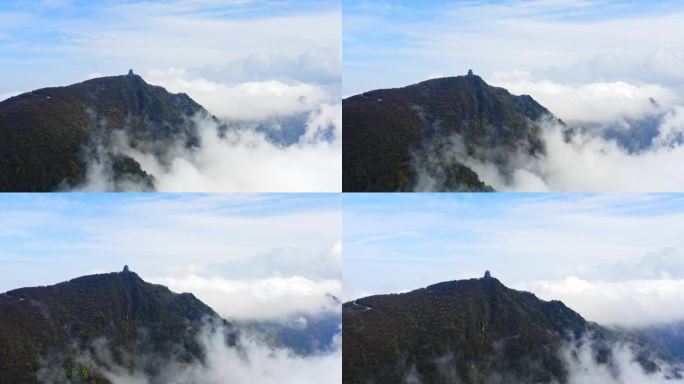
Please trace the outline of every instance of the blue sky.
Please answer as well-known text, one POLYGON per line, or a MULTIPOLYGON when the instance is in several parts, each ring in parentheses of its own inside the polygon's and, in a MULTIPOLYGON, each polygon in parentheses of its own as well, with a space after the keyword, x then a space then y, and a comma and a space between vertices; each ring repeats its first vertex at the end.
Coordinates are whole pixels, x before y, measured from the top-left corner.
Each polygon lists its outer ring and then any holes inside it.
MULTIPOLYGON (((0 8, 0 101, 22 93, 46 87, 63 86, 99 77, 126 74, 130 68, 148 83, 163 87, 171 93, 184 93, 222 120, 250 125, 284 119, 302 124, 302 142, 285 148, 246 131, 241 140, 219 140, 210 128, 203 130, 202 151, 186 155, 178 152, 171 168, 135 156, 149 174, 155 174, 161 191, 177 191, 189 188, 196 191, 339 191, 341 187, 341 8, 338 0, 6 0, 0 8), (327 131, 332 125, 334 134, 321 141, 319 131, 327 131)), ((95 181, 95 190, 104 188, 95 181)))
POLYGON ((634 323, 646 320, 642 312, 646 311, 654 316, 684 317, 684 311, 673 313, 671 309, 681 304, 680 292, 684 285, 684 246, 680 231, 684 222, 684 197, 676 194, 530 194, 498 193, 494 194, 346 194, 343 198, 343 279, 346 301, 364 295, 408 291, 442 281, 479 277, 488 269, 507 286, 533 291, 544 299, 561 299, 591 319, 610 323, 620 319, 634 323), (626 302, 634 312, 625 313, 626 302))
MULTIPOLYGON (((86 1, 82 0, 4 0, 0 14, 0 75, 4 79, 0 87, 0 96, 47 86, 63 85, 83 80, 95 74, 123 74, 131 67, 141 74, 154 70, 164 70, 171 67, 184 69, 218 82, 240 82, 245 74, 231 74, 227 68, 254 54, 265 54, 282 61, 284 66, 314 48, 339 45, 339 24, 330 21, 339 18, 339 2, 328 0, 167 0, 161 1, 115 0, 86 1)), ((271 78, 276 77, 330 80, 331 74, 312 72, 308 78, 291 66, 279 70, 277 74, 261 73, 255 77, 271 78)))
POLYGON ((164 284, 177 291, 190 291, 228 317, 283 315, 289 311, 318 309, 328 293, 338 294, 340 289, 340 260, 341 202, 338 194, 162 194, 68 193, 64 194, 5 194, 0 202, 0 273, 4 277, 0 283, 0 292, 19 287, 53 284, 86 274, 118 271, 126 264, 145 279, 164 284))
POLYGON ((423 1, 419 2, 398 0, 371 1, 365 0, 343 0, 344 94, 346 96, 377 88, 402 86, 432 77, 464 74, 470 67, 487 79, 495 80, 498 72, 527 71, 552 81, 577 82, 612 80, 675 82, 680 86, 681 76, 675 76, 662 66, 645 67, 644 61, 660 50, 679 58, 683 37, 678 27, 684 20, 684 4, 676 1, 597 0, 507 1, 423 1), (626 67, 617 70, 604 60, 607 55, 624 55, 619 66, 626 67))

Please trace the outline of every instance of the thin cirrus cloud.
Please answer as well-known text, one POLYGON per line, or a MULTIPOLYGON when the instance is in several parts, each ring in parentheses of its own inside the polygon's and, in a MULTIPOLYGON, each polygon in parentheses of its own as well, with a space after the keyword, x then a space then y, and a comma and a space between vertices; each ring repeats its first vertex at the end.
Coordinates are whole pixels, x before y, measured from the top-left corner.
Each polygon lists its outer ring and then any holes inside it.
POLYGON ((516 1, 427 2, 419 6, 401 1, 374 3, 356 0, 344 0, 345 20, 343 35, 345 50, 345 76, 344 95, 350 95, 376 88, 404 85, 422 80, 431 74, 459 75, 471 68, 486 77, 495 72, 527 71, 551 81, 579 83, 624 80, 654 83, 681 84, 682 72, 676 67, 681 61, 682 34, 676 32, 684 19, 684 10, 678 2, 662 1, 645 3, 633 1, 516 1), (659 31, 646 34, 641 31, 659 31))
POLYGON ((507 286, 531 291, 543 298, 561 300, 587 318, 608 325, 636 326, 684 319, 678 292, 684 282, 684 254, 678 229, 684 220, 684 205, 679 195, 573 195, 551 194, 514 195, 506 194, 481 196, 461 195, 444 196, 430 194, 423 197, 356 195, 344 198, 344 223, 345 267, 343 272, 344 298, 349 300, 363 295, 406 291, 442 281, 479 277, 487 268, 507 286))
POLYGON ((681 139, 684 128, 684 50, 684 36, 679 31, 684 21, 684 8, 680 2, 665 0, 645 3, 637 1, 573 0, 543 1, 495 0, 452 2, 429 1, 418 4, 400 0, 379 2, 344 0, 343 42, 345 51, 343 96, 349 96, 373 89, 405 86, 434 77, 465 75, 470 68, 491 85, 505 88, 514 94, 529 94, 556 116, 575 126, 571 141, 566 134, 567 126, 554 121, 542 123, 540 138, 546 145, 545 155, 531 156, 524 153, 508 153, 508 169, 502 170, 498 164, 465 157, 461 151, 448 147, 444 154, 476 171, 481 180, 499 191, 679 191, 684 180, 679 165, 684 156, 681 139))
POLYGON ((4 291, 20 287, 52 284, 90 273, 118 271, 126 263, 145 280, 167 284, 174 290, 191 292, 227 318, 274 318, 300 312, 314 313, 321 310, 330 310, 328 295, 338 295, 341 289, 339 275, 341 266, 339 238, 341 216, 338 195, 178 195, 156 194, 152 196, 134 195, 67 194, 52 198, 18 195, 3 199, 3 216, 0 220, 0 260, 5 278, 0 290, 4 291), (227 297, 232 298, 236 305, 226 305, 227 297), (34 268, 39 263, 44 267, 34 268))
POLYGON ((230 2, 174 0, 169 2, 119 1, 96 3, 77 1, 60 2, 47 6, 28 9, 21 1, 9 1, 1 13, 0 34, 7 36, 2 42, 2 73, 8 80, 0 90, 2 94, 17 89, 29 90, 41 87, 80 81, 86 73, 120 74, 132 68, 139 73, 172 67, 196 71, 200 76, 217 75, 212 80, 231 85, 247 80, 254 80, 255 72, 220 70, 260 62, 259 79, 287 78, 307 82, 340 82, 339 60, 340 42, 339 30, 341 21, 339 5, 333 2, 312 0, 303 2, 259 0, 230 2), (36 71, 50 64, 53 71, 36 71), (44 25, 43 29, 35 32, 35 24, 44 25), (300 64, 309 70, 302 72, 300 64))
MULTIPOLYGON (((182 145, 170 146, 171 158, 163 160, 129 147, 123 137, 117 150, 135 159, 156 179, 155 188, 160 191, 339 191, 341 187, 341 45, 340 41, 341 15, 339 3, 325 0, 288 1, 257 0, 221 1, 214 0, 128 1, 87 2, 74 1, 50 1, 29 9, 22 1, 9 1, 0 13, 0 51, 0 75, 7 79, 0 87, 0 97, 4 99, 17 93, 49 86, 61 86, 97 76, 119 75, 131 68, 151 84, 163 86, 172 92, 184 92, 233 128, 241 123, 262 124, 275 131, 282 125, 304 133, 295 144, 275 142, 254 129, 232 130, 226 136, 219 134, 220 124, 210 119, 198 120, 201 149, 190 150, 182 145), (34 25, 45 26, 36 31, 34 25)), ((100 158, 90 159, 85 182, 76 189, 89 192, 115 189, 110 174, 100 158)), ((141 190, 141 185, 129 185, 126 189, 141 190)))

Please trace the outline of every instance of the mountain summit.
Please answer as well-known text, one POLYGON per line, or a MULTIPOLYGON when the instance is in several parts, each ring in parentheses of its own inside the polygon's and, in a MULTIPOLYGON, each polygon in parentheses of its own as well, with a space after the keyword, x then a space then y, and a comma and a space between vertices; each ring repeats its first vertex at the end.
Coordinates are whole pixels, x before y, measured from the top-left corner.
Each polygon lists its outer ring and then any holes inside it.
MULTIPOLYGON (((132 370, 141 370, 153 374, 156 367, 155 360, 174 360, 187 363, 204 361, 205 352, 196 337, 203 327, 211 326, 236 332, 229 323, 222 319, 209 307, 189 293, 177 294, 163 286, 147 283, 126 267, 123 272, 85 276, 51 286, 15 289, 0 295, 0 383, 69 382, 109 382, 98 375, 96 367, 114 364, 132 370), (109 352, 105 355, 100 350, 106 347, 109 352), (109 357, 110 361, 101 360, 103 355, 109 357)), ((234 333, 225 335, 228 341, 235 338, 234 333)))
POLYGON ((528 95, 514 96, 504 89, 491 86, 472 72, 465 76, 433 79, 402 88, 371 91, 345 99, 343 103, 344 136, 343 149, 343 190, 348 191, 406 191, 420 188, 421 177, 433 180, 431 189, 461 191, 487 191, 492 189, 483 183, 475 172, 463 163, 463 157, 489 161, 506 168, 509 154, 522 153, 534 156, 544 154, 545 149, 538 120, 552 114, 528 95))
MULTIPOLYGON (((345 303, 343 307, 343 383, 519 383, 567 383, 569 368, 561 353, 567 345, 591 338, 589 344, 597 364, 611 365, 613 357, 610 346, 618 340, 629 340, 631 336, 617 333, 587 321, 560 301, 543 301, 531 293, 509 289, 487 272, 484 278, 443 282, 406 293, 372 296, 345 303)), ((654 371, 659 369, 648 348, 644 345, 644 352, 636 355, 644 369, 654 371)))
POLYGON ((185 94, 171 94, 161 87, 149 85, 131 70, 127 75, 96 78, 68 86, 39 89, 0 102, 0 191, 51 191, 76 185, 84 179, 89 161, 97 156, 99 162, 110 169, 114 183, 124 182, 128 179, 141 180, 152 190, 155 180, 143 171, 137 161, 115 150, 115 144, 121 133, 125 134, 131 146, 154 155, 162 154, 170 142, 182 141, 188 146, 197 145, 197 128, 191 117, 199 113, 209 115, 207 111, 185 94))

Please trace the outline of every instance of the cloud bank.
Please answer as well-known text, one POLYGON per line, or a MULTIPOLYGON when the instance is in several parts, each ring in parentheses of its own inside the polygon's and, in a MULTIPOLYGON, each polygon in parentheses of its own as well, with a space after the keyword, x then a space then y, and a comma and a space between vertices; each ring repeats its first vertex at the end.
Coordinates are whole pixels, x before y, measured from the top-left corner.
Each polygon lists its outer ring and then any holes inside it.
MULTIPOLYGON (((135 356, 136 368, 132 370, 121 366, 114 360, 107 340, 99 339, 86 351, 82 351, 76 359, 76 363, 90 368, 90 372, 96 372, 115 384, 149 384, 162 383, 177 384, 186 383, 209 384, 220 384, 228 382, 238 384, 249 384, 253 383, 268 384, 285 383, 300 384, 337 383, 342 379, 341 338, 339 334, 334 341, 335 345, 331 352, 300 357, 287 349, 270 346, 257 334, 241 333, 236 346, 227 345, 222 328, 216 329, 207 326, 196 336, 200 346, 205 353, 205 361, 188 363, 174 357, 165 359, 158 356, 135 356), (141 368, 151 364, 155 367, 156 374, 147 373, 141 368)), ((45 362, 37 377, 44 382, 60 382, 64 375, 62 367, 53 366, 45 362)))
MULTIPOLYGON (((439 151, 426 151, 435 159, 444 158, 453 159, 467 165, 475 171, 483 181, 500 191, 679 191, 684 183, 684 174, 678 166, 684 158, 684 105, 681 98, 672 90, 656 84, 632 84, 624 82, 592 83, 575 86, 534 79, 527 73, 514 72, 495 76, 495 84, 503 86, 515 94, 530 94, 555 115, 566 121, 565 125, 550 119, 542 119, 538 123, 542 129, 541 138, 546 148, 545 154, 530 157, 522 147, 516 152, 492 148, 484 149, 485 155, 477 159, 467 156, 461 139, 456 135, 444 139, 439 151), (504 158, 505 164, 497 160, 504 158)), ((421 160, 416 167, 419 174, 424 176, 418 186, 422 189, 437 189, 430 175, 429 163, 421 160)))
POLYGON ((170 68, 166 70, 152 69, 145 78, 152 84, 162 86, 172 93, 186 93, 212 113, 223 119, 238 120, 265 120, 269 118, 297 113, 307 112, 318 107, 322 103, 340 103, 321 86, 316 84, 296 82, 291 84, 277 80, 255 81, 239 83, 230 87, 201 77, 191 77, 184 69, 170 68))
POLYGON ((334 295, 338 296, 342 289, 340 281, 336 279, 313 280, 298 276, 232 280, 219 277, 208 278, 196 275, 189 275, 181 278, 169 277, 152 279, 154 282, 168 286, 171 290, 178 292, 191 292, 225 318, 241 320, 248 319, 270 320, 302 312, 310 314, 336 310, 337 304, 331 301, 329 295, 334 295))
POLYGON ((332 310, 329 295, 338 295, 340 291, 341 251, 340 233, 341 229, 340 197, 335 194, 160 194, 65 194, 48 197, 19 195, 1 201, 3 214, 0 220, 0 257, 3 273, 11 277, 2 281, 0 292, 20 287, 46 285, 88 274, 115 271, 127 265, 145 280, 166 285, 175 292, 190 292, 228 319, 270 320, 299 313, 314 314, 332 310), (35 264, 45 265, 39 272, 35 270, 35 264))
POLYGON ((682 295, 684 280, 684 257, 680 228, 684 221, 681 194, 496 194, 398 194, 394 196, 345 196, 344 225, 344 294, 347 301, 374 294, 393 293, 415 289, 439 282, 479 277, 487 269, 506 286, 534 293, 543 300, 560 300, 588 320, 609 326, 638 327, 684 321, 682 295))
POLYGON ((565 138, 562 126, 546 125, 543 136, 547 149, 547 155, 536 158, 528 157, 516 157, 511 177, 504 176, 494 164, 465 159, 466 164, 472 167, 485 182, 500 191, 571 191, 619 192, 678 191, 684 183, 684 174, 677 165, 684 159, 684 148, 680 146, 658 145, 650 150, 642 153, 634 154, 619 146, 615 141, 607 140, 597 136, 580 134, 568 142, 565 138))
POLYGON ((36 89, 48 86, 58 86, 82 80, 84 74, 95 72, 105 74, 125 73, 130 67, 140 74, 170 65, 185 68, 202 77, 231 84, 249 81, 289 80, 325 84, 340 81, 341 13, 339 3, 315 0, 277 1, 266 0, 226 1, 219 0, 117 1, 94 4, 64 0, 45 1, 45 6, 32 6, 23 1, 8 0, 0 13, 0 40, 8 42, 3 46, 5 54, 0 74, 7 79, 0 87, 0 94, 19 89, 36 89), (36 30, 34 25, 43 25, 42 30, 36 30), (50 65, 51 71, 40 71, 50 65))
POLYGON ((637 348, 631 344, 616 342, 608 346, 609 363, 599 363, 597 353, 592 347, 593 340, 589 337, 577 342, 565 343, 560 352, 562 359, 565 363, 568 371, 568 384, 660 384, 684 382, 682 378, 676 378, 673 372, 681 367, 672 366, 662 361, 658 361, 659 370, 652 372, 648 372, 639 364, 637 348))
MULTIPOLYGON (((549 352, 556 354, 564 369, 564 379, 559 383, 573 384, 660 384, 684 382, 680 376, 682 367, 681 365, 664 361, 638 346, 627 341, 613 340, 607 341, 598 338, 589 332, 578 340, 573 339, 563 341, 559 347, 549 352), (647 370, 643 364, 650 366, 646 362, 653 363, 654 370, 647 370)), ((530 372, 524 372, 522 378, 519 372, 508 371, 505 363, 510 361, 510 356, 503 356, 500 348, 505 339, 494 344, 494 355, 489 358, 493 360, 482 364, 484 371, 472 370, 471 376, 480 375, 474 382, 485 384, 528 384, 532 382, 549 382, 553 384, 559 384, 558 380, 541 379, 532 372, 545 372, 548 368, 542 361, 529 359, 524 361, 531 367, 530 372)), ((449 383, 461 383, 459 371, 455 365, 453 352, 434 359, 440 382, 449 383)), ((426 382, 414 364, 405 372, 401 384, 420 384, 426 382)))
MULTIPOLYGON (((130 69, 145 74, 149 81, 175 92, 185 92, 233 128, 230 137, 218 136, 212 121, 201 123, 202 148, 193 152, 179 145, 167 149, 173 152, 163 160, 153 158, 149 153, 131 153, 156 180, 158 191, 204 191, 279 192, 283 191, 336 192, 341 190, 341 12, 339 3, 314 0, 290 1, 253 0, 246 1, 188 0, 111 2, 95 5, 64 0, 47 0, 32 9, 23 1, 9 0, 0 15, 0 38, 5 37, 7 56, 0 72, 8 81, 0 91, 0 101, 16 89, 35 89, 80 81, 96 74, 114 75, 130 69), (287 130, 287 142, 273 139, 287 130), (49 74, 36 68, 54 68, 49 74), (46 26, 37 32, 34 25, 46 26), (45 53, 38 57, 33 54, 39 51, 45 53), (327 132, 317 137, 319 129, 327 132)), ((123 188, 112 185, 105 158, 94 158, 88 181, 77 189, 91 191, 114 190, 149 190, 135 183, 121 183, 123 188)))
POLYGON ((580 276, 571 275, 561 279, 551 280, 541 280, 517 284, 515 288, 533 292, 541 298, 547 300, 560 300, 587 319, 606 326, 615 326, 631 328, 637 328, 678 322, 684 319, 684 299, 680 296, 684 286, 684 255, 678 247, 668 247, 659 252, 650 253, 639 258, 633 258, 615 262, 598 264, 580 276))
POLYGON ((500 72, 495 73, 488 79, 492 85, 504 87, 513 94, 525 94, 532 95, 535 100, 547 108, 556 116, 565 120, 576 120, 586 122, 608 122, 625 118, 638 118, 645 115, 657 113, 681 100, 675 92, 662 85, 646 83, 642 84, 623 81, 584 83, 578 85, 558 83, 548 80, 539 80, 526 71, 513 71, 509 73, 500 72))
POLYGON ((395 87, 424 80, 428 75, 438 73, 448 75, 464 73, 470 68, 484 74, 522 69, 556 82, 583 84, 599 82, 642 82, 677 86, 682 96, 682 35, 676 31, 684 18, 684 13, 680 3, 672 1, 659 1, 647 3, 632 1, 615 2, 600 0, 572 1, 529 1, 515 0, 499 2, 476 1, 470 2, 434 2, 419 5, 396 1, 370 3, 359 0, 345 0, 345 21, 343 27, 345 50, 345 95, 357 94, 371 89, 395 87), (389 40, 393 49, 386 49, 389 40))
POLYGON ((532 282, 516 285, 517 289, 533 292, 541 298, 547 300, 561 300, 565 304, 578 312, 587 319, 608 326, 616 325, 628 327, 637 327, 678 321, 684 319, 684 299, 681 294, 684 289, 684 280, 678 279, 643 279, 614 282, 582 279, 578 277, 571 276, 561 280, 532 282))
MULTIPOLYGON (((154 186, 157 191, 199 191, 206 192, 221 191, 244 192, 284 191, 333 192, 341 190, 342 128, 341 103, 325 89, 313 84, 288 84, 276 81, 242 83, 231 87, 212 82, 203 78, 189 78, 183 70, 172 70, 151 72, 152 82, 166 86, 174 92, 187 92, 201 103, 206 103, 210 111, 222 119, 218 122, 206 116, 196 115, 194 120, 198 127, 199 147, 188 148, 183 140, 171 145, 165 144, 161 158, 158 151, 144 151, 131 146, 131 140, 122 133, 104 151, 123 154, 136 160, 145 172, 157 179, 154 186)), ((144 190, 146 185, 138 183, 118 185, 101 155, 90 159, 85 182, 77 186, 77 190, 91 191, 114 190, 144 190)))

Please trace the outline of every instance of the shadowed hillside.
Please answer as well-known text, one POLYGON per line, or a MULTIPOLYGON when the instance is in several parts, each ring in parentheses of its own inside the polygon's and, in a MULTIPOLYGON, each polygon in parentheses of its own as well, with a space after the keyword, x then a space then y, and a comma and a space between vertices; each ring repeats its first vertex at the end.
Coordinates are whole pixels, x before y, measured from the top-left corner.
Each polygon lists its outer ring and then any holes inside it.
POLYGON ((198 113, 209 114, 202 107, 185 94, 171 94, 161 87, 148 85, 142 78, 131 71, 128 75, 98 78, 65 87, 45 88, 20 95, 0 102, 0 191, 50 191, 73 186, 83 181, 89 161, 99 155, 98 161, 110 169, 114 183, 134 182, 145 186, 149 190, 154 188, 154 178, 142 170, 134 159, 116 152, 113 145, 119 137, 115 133, 124 133, 130 145, 156 156, 161 156, 171 142, 182 141, 189 147, 198 145, 197 126, 190 118, 198 113))
POLYGON ((425 178, 436 180, 431 189, 450 191, 492 191, 491 187, 485 185, 474 171, 454 158, 467 157, 492 162, 503 168, 507 167, 510 155, 518 153, 534 156, 546 153, 540 129, 536 121, 551 113, 528 96, 513 96, 506 89, 489 86, 478 76, 471 74, 465 76, 435 79, 402 88, 371 91, 343 100, 344 139, 343 144, 343 191, 409 191, 418 187, 421 171, 425 178), (452 156, 451 151, 457 151, 459 156, 452 156))
MULTIPOLYGON (((190 293, 176 294, 164 286, 145 283, 135 272, 125 272, 85 276, 52 286, 16 289, 0 295, 0 383, 36 383, 39 376, 46 382, 85 383, 106 383, 93 365, 104 366, 113 363, 132 370, 143 370, 152 374, 158 367, 155 360, 142 361, 137 358, 144 355, 153 356, 159 361, 203 362, 205 352, 196 339, 200 329, 206 325, 231 328, 228 323, 190 293), (111 362, 96 360, 99 347, 106 347, 111 353, 111 362), (87 351, 96 356, 90 363, 81 358, 87 351)), ((234 343, 236 336, 226 334, 227 341, 234 343)))
POLYGON ((568 383, 569 367, 561 352, 569 346, 590 348, 594 363, 612 367, 614 357, 613 346, 620 342, 634 342, 636 361, 646 373, 662 370, 656 362, 667 356, 653 344, 625 332, 619 333, 589 322, 559 301, 543 301, 531 293, 508 289, 496 279, 487 275, 483 278, 439 283, 406 293, 365 297, 343 305, 343 383, 464 383, 481 384, 504 383, 568 383))

